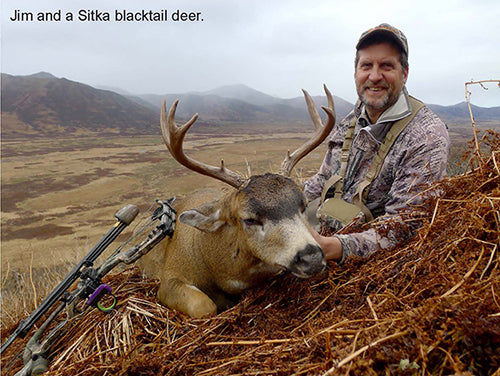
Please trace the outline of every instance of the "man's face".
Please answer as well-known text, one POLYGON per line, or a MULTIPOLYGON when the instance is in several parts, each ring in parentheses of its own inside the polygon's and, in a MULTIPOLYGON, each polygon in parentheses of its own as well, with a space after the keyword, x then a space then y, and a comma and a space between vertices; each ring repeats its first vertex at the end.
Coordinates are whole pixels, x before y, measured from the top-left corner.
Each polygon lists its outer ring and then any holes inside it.
POLYGON ((363 48, 358 51, 358 62, 355 69, 355 82, 358 95, 360 99, 364 104, 372 122, 376 122, 380 115, 397 101, 398 97, 406 82, 408 74, 408 68, 403 69, 399 59, 399 52, 395 47, 388 43, 380 43, 363 48))

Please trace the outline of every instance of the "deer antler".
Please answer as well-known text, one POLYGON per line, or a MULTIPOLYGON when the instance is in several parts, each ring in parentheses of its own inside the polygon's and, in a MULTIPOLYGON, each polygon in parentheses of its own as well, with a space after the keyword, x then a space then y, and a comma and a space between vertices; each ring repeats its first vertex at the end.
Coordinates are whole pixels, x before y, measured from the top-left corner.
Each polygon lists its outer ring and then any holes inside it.
POLYGON ((289 151, 280 168, 279 173, 285 176, 289 176, 292 169, 299 161, 323 142, 333 128, 336 119, 334 107, 333 96, 324 84, 324 88, 328 101, 328 107, 321 106, 327 115, 327 123, 323 126, 321 118, 311 97, 307 91, 303 90, 305 99, 310 116, 316 129, 316 132, 311 139, 306 142, 291 154, 289 151))
POLYGON ((173 103, 167 117, 166 110, 166 102, 164 99, 161 111, 161 127, 163 140, 167 148, 176 161, 191 170, 220 180, 236 188, 240 187, 246 180, 240 175, 224 167, 224 163, 221 159, 221 166, 217 167, 211 166, 195 160, 185 154, 182 145, 185 136, 190 127, 194 124, 198 117, 197 113, 187 122, 179 127, 175 123, 175 116, 178 100, 173 103))

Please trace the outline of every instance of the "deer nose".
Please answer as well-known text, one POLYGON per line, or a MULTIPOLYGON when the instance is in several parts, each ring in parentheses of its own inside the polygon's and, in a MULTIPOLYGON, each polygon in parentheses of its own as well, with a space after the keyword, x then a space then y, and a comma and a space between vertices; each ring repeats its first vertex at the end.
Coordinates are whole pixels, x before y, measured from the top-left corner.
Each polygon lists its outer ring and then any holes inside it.
POLYGON ((322 271, 326 265, 325 256, 323 251, 320 247, 316 245, 308 244, 305 248, 298 252, 294 258, 291 266, 290 271, 295 275, 302 278, 307 278, 312 276, 322 271))

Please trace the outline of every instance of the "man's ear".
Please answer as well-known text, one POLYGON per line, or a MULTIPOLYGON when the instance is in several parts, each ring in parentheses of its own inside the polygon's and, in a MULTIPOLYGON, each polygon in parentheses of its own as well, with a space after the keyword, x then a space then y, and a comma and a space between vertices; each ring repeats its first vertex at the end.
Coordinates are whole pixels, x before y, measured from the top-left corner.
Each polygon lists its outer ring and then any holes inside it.
POLYGON ((217 230, 226 223, 225 221, 220 219, 220 215, 221 211, 219 207, 214 204, 217 202, 213 201, 202 205, 196 208, 185 211, 178 217, 179 221, 186 224, 194 227, 202 231, 207 232, 213 232, 217 230))
POLYGON ((404 69, 404 84, 406 84, 409 72, 409 67, 406 67, 405 71, 404 69))

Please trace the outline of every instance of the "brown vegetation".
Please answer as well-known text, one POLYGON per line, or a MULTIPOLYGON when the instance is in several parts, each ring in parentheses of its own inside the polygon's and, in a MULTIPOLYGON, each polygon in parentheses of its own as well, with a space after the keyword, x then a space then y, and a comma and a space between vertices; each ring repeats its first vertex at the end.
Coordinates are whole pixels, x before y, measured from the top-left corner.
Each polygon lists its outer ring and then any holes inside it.
MULTIPOLYGON (((500 375, 500 358, 497 350, 500 344, 499 215, 499 135, 491 133, 486 140, 487 157, 474 156, 473 172, 446 180, 433 187, 444 193, 440 198, 430 197, 425 206, 418 209, 424 224, 417 236, 404 247, 393 252, 381 251, 367 260, 351 259, 341 268, 330 264, 328 271, 314 279, 303 281, 281 274, 269 285, 249 292, 237 306, 212 318, 194 320, 160 306, 156 299, 157 281, 143 279, 134 268, 107 278, 119 300, 118 308, 108 315, 93 311, 69 331, 54 349, 49 374, 109 375, 142 375, 306 374, 412 374, 500 375)), ((28 315, 102 233, 109 222, 109 213, 128 199, 136 199, 147 206, 151 198, 175 195, 205 184, 163 158, 163 148, 145 137, 121 138, 84 137, 75 139, 2 141, 2 339, 12 330, 19 318, 28 315), (18 270, 26 266, 27 273, 18 270)), ((253 170, 268 170, 283 156, 283 148, 294 148, 282 140, 294 140, 295 135, 265 133, 266 142, 240 132, 237 137, 219 137, 220 144, 207 147, 205 140, 211 136, 200 134, 191 144, 194 151, 217 157, 238 156, 237 168, 245 171, 249 158, 253 170)), ((2 373, 22 367, 17 355, 26 341, 17 340, 2 358, 2 373)), ((317 168, 322 156, 321 150, 304 164, 307 177, 317 168)), ((458 149, 463 135, 453 127, 451 134, 458 149)))
MULTIPOLYGON (((339 374, 366 375, 395 374, 402 375, 500 375, 500 253, 498 247, 500 237, 500 135, 490 132, 483 142, 488 154, 472 157, 472 172, 444 180, 433 187, 442 193, 439 198, 433 195, 418 209, 423 225, 416 236, 400 249, 379 252, 367 259, 350 259, 341 267, 330 264, 327 273, 310 280, 299 280, 289 275, 279 275, 270 285, 251 291, 235 307, 212 318, 191 319, 160 306, 155 297, 156 281, 143 280, 134 268, 110 277, 108 283, 114 285, 120 302, 116 310, 108 315, 94 311, 62 338, 51 360, 50 375, 252 375, 335 375, 339 374)), ((2 361, 6 362, 18 349, 13 348, 2 361)))
MULTIPOLYGON (((219 184, 212 179, 197 176, 175 162, 170 156, 161 141, 161 136, 95 137, 44 139, 2 140, 2 247, 1 262, 3 270, 26 269, 26 254, 33 254, 34 268, 51 267, 73 258, 74 254, 83 255, 103 234, 113 222, 113 213, 128 203, 136 204, 143 210, 149 206, 155 198, 166 198, 186 194, 195 189, 219 184)), ((231 168, 245 172, 248 164, 254 171, 277 170, 288 148, 293 149, 309 136, 305 133, 248 134, 217 136, 218 145, 211 145, 214 135, 197 133, 192 135, 187 143, 189 153, 202 160, 217 164, 222 156, 231 168)), ((308 176, 320 163, 323 153, 320 149, 300 164, 300 168, 308 168, 308 176)))

